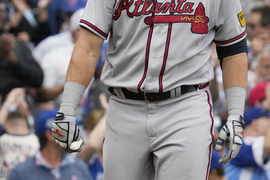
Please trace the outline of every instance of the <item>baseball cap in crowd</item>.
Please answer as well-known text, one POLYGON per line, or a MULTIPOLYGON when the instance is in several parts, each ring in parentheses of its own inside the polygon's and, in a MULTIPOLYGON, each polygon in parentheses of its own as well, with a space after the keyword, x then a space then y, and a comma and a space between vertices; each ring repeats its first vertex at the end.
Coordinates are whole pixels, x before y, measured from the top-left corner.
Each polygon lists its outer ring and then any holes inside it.
MULTIPOLYGON (((38 114, 38 115, 35 120, 35 129, 37 134, 39 135, 44 134, 47 130, 51 130, 51 125, 54 121, 57 113, 59 109, 54 109, 52 110, 45 110, 38 114)), ((81 119, 76 119, 76 124, 79 125, 83 123, 81 119)))
POLYGON ((268 85, 269 82, 264 82, 260 83, 254 86, 250 91, 248 99, 249 105, 253 106, 253 104, 254 106, 256 102, 263 100, 266 96, 265 90, 267 85, 268 85))
POLYGON ((38 114, 37 118, 36 116, 35 125, 35 129, 37 134, 40 135, 45 133, 46 131, 51 129, 51 125, 53 121, 54 122, 58 109, 55 109, 51 110, 45 110, 38 114))
POLYGON ((261 117, 270 117, 270 111, 263 108, 264 107, 257 106, 253 106, 255 107, 251 107, 246 110, 245 110, 244 114, 245 126, 247 126, 255 119, 257 119, 261 117))
POLYGON ((79 9, 84 8, 87 2, 87 0, 62 0, 62 6, 61 8, 64 13, 73 13, 79 9))
POLYGON ((215 169, 217 169, 221 167, 224 167, 224 165, 220 163, 219 162, 219 158, 220 160, 221 156, 218 152, 213 149, 212 153, 212 157, 211 161, 210 170, 211 171, 215 169))

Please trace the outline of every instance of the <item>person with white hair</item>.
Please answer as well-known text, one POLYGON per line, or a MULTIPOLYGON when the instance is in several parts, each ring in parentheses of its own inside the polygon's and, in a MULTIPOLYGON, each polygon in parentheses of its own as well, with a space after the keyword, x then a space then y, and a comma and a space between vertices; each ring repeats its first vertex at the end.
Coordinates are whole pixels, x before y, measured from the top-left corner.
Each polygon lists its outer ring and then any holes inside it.
MULTIPOLYGON (((71 17, 69 27, 71 36, 69 40, 67 33, 65 36, 67 37, 66 42, 67 43, 60 43, 58 47, 54 47, 54 49, 46 53, 40 60, 40 64, 44 73, 43 89, 44 88, 48 88, 55 89, 55 91, 62 91, 69 62, 73 49, 78 37, 79 31, 79 25, 80 17, 81 19, 83 13, 83 9, 78 9, 71 17), (56 90, 55 87, 60 87, 56 90)), ((42 102, 42 109, 52 108, 59 107, 60 104, 61 92, 60 95, 48 104, 49 103, 45 103, 46 107, 42 102)))
POLYGON ((270 81, 270 44, 266 44, 261 51, 257 56, 256 61, 254 61, 251 65, 252 67, 250 71, 249 72, 248 81, 248 85, 249 89, 253 88, 254 87, 258 84, 263 82, 270 81))
POLYGON ((268 45, 265 45, 261 52, 259 53, 256 67, 255 71, 256 73, 256 82, 259 83, 261 82, 270 81, 270 44, 266 44, 268 45))

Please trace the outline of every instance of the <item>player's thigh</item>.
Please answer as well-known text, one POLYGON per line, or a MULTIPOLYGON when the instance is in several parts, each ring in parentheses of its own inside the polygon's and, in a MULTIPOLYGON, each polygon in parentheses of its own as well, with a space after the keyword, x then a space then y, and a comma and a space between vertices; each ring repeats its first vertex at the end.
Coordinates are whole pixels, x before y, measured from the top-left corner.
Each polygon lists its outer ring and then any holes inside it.
POLYGON ((206 179, 210 163, 211 151, 213 139, 212 133, 213 131, 213 124, 211 98, 209 92, 205 91, 200 92, 195 92, 185 96, 183 96, 179 102, 176 101, 169 105, 163 110, 167 112, 158 111, 162 114, 156 117, 164 116, 155 124, 162 124, 160 127, 158 125, 157 132, 161 135, 157 137, 155 155, 156 180, 178 179, 185 180, 202 180, 206 179), (162 125, 164 119, 166 120, 162 125))
POLYGON ((107 120, 105 136, 104 147, 104 180, 115 180, 113 179, 121 180, 151 180, 153 169, 152 157, 150 156, 148 143, 147 139, 146 128, 146 122, 147 114, 144 102, 138 102, 127 100, 119 99, 115 97, 110 97, 109 108, 107 115, 107 120))

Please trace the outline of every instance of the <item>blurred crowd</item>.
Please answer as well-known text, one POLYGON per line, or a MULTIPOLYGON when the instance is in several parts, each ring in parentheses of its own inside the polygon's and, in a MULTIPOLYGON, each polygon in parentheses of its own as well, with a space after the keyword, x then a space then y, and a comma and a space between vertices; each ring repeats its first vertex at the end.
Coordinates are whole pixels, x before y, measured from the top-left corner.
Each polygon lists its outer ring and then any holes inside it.
MULTIPOLYGON (((67 69, 72 52, 80 31, 79 21, 82 16, 87 0, 0 0, 0 133, 0 180, 29 180, 44 179, 103 180, 102 153, 107 105, 110 94, 99 78, 106 58, 107 41, 104 42, 94 77, 82 98, 77 109, 77 123, 80 127, 84 141, 82 152, 68 154, 57 146, 51 134, 51 124, 60 105, 67 69)), ((270 179, 270 60, 270 0, 241 0, 246 22, 249 66, 247 95, 246 99, 244 141, 239 155, 234 159, 225 165, 218 163, 218 159, 227 151, 226 146, 222 152, 217 152, 213 149, 209 180, 259 180, 270 179)), ((213 103, 213 112, 215 123, 214 140, 218 137, 219 130, 224 125, 228 115, 227 108, 221 75, 221 70, 214 43, 212 57, 215 76, 210 85, 213 103)))

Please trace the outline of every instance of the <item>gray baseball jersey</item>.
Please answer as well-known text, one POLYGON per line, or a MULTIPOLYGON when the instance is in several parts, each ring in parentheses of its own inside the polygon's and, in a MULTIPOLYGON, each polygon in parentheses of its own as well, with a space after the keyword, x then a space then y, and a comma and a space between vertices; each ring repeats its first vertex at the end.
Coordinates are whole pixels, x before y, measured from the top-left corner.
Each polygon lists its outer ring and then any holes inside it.
POLYGON ((213 77, 212 62, 210 57, 212 50, 211 42, 214 41, 219 46, 226 46, 234 44, 244 39, 246 35, 245 22, 239 0, 166 0, 88 0, 80 25, 85 27, 99 36, 104 39, 109 38, 107 57, 101 78, 107 86, 118 87, 124 87, 135 92, 164 92, 183 85, 198 84, 204 83, 210 81, 213 77))
MULTIPOLYGON (((127 0, 88 0, 80 25, 88 29, 104 39, 109 38, 107 57, 101 78, 106 86, 126 88, 134 92, 166 92, 183 85, 203 84, 210 81, 214 77, 211 57, 213 40, 219 46, 227 46, 232 45, 243 40, 246 36, 245 23, 239 0, 127 0)), ((148 102, 144 95, 145 101, 135 101, 128 98, 122 99, 118 96, 111 96, 107 115, 104 148, 104 179, 131 180, 151 180, 178 179, 187 180, 208 179, 209 169, 213 139, 213 122, 211 96, 208 85, 198 88, 194 91, 163 101, 148 102)))

